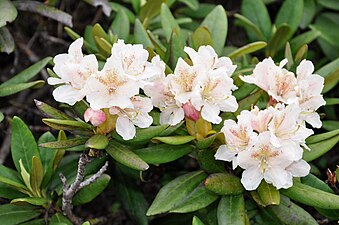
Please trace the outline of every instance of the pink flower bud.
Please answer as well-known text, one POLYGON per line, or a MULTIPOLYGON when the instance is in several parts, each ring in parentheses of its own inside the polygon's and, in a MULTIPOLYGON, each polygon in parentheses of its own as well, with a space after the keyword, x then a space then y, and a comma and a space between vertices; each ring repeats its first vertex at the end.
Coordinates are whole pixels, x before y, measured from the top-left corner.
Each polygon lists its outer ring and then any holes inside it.
POLYGON ((105 122, 106 118, 106 114, 101 110, 94 110, 90 108, 89 108, 85 111, 84 116, 84 118, 86 122, 90 121, 92 125, 97 126, 98 126, 105 122))
POLYGON ((184 111, 185 115, 185 116, 194 121, 197 121, 200 117, 199 111, 195 109, 195 107, 190 103, 192 102, 189 102, 185 103, 182 107, 184 111))

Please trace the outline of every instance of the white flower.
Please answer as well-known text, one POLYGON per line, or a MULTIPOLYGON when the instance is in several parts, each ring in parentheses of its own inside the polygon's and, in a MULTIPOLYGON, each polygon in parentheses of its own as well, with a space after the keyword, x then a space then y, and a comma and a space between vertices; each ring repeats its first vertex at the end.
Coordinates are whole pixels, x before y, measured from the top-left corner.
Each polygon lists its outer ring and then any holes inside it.
POLYGON ((232 94, 233 89, 234 90, 238 88, 233 84, 233 80, 230 78, 236 67, 229 58, 225 57, 218 58, 217 54, 211 46, 200 46, 197 53, 194 49, 185 46, 185 50, 188 54, 193 62, 193 66, 201 67, 201 74, 195 84, 201 86, 195 91, 199 91, 199 94, 195 93, 191 95, 191 101, 194 107, 199 111, 201 111, 201 116, 206 120, 213 123, 218 124, 222 121, 220 116, 219 118, 220 111, 233 112, 237 110, 238 106, 236 99, 232 94))
POLYGON ((161 112, 160 117, 160 124, 169 124, 173 126, 179 123, 183 120, 184 116, 184 111, 181 104, 176 102, 174 93, 171 91, 169 78, 164 76, 154 81, 153 83, 144 87, 144 91, 147 96, 151 97, 153 105, 158 108, 159 108, 161 112))
POLYGON ((242 176, 241 181, 244 186, 246 190, 255 190, 259 185, 262 179, 269 183, 273 184, 277 189, 284 188, 288 188, 292 186, 292 174, 285 169, 292 164, 294 160, 291 157, 289 147, 288 145, 282 146, 278 148, 272 145, 270 141, 270 133, 268 131, 258 134, 257 140, 252 149, 247 151, 243 151, 239 152, 237 159, 238 165, 244 169, 242 176))
POLYGON ((236 65, 233 65, 231 59, 227 57, 223 57, 219 58, 214 49, 210 46, 200 46, 197 52, 193 49, 189 47, 185 47, 184 50, 190 57, 193 63, 193 65, 202 65, 202 67, 206 70, 212 70, 216 69, 221 68, 225 71, 228 76, 231 77, 236 68, 236 65))
POLYGON ((239 76, 245 82, 257 85, 258 86, 265 91, 276 100, 287 104, 296 103, 298 99, 297 96, 297 80, 294 74, 286 69, 282 68, 286 63, 287 61, 286 59, 281 62, 279 66, 276 66, 274 62, 271 58, 268 58, 259 63, 258 63, 253 71, 253 74, 249 76, 239 76))
POLYGON ((290 147, 290 151, 295 154, 296 159, 300 159, 302 155, 303 151, 300 145, 307 147, 305 143, 306 138, 313 134, 313 130, 307 128, 302 124, 298 123, 298 118, 300 114, 300 108, 295 104, 289 105, 285 108, 282 104, 278 104, 275 109, 273 118, 272 119, 268 126, 268 130, 270 131, 271 135, 271 141, 274 146, 279 147, 288 143, 289 143, 290 147))
POLYGON ((320 128, 322 124, 319 115, 315 111, 321 106, 326 104, 321 93, 324 86, 324 78, 316 74, 312 74, 314 70, 314 67, 311 61, 303 60, 297 68, 297 80, 299 87, 299 105, 301 109, 300 119, 305 121, 311 125, 316 128, 320 128))
POLYGON ((128 140, 133 139, 136 133, 135 125, 141 128, 146 128, 150 126, 153 122, 153 118, 148 114, 153 108, 152 104, 151 99, 145 97, 135 96, 131 98, 132 105, 133 103, 133 108, 127 108, 123 109, 118 107, 113 107, 109 109, 110 114, 114 115, 118 115, 116 123, 116 130, 118 134, 122 136, 124 140, 128 140))
POLYGON ((139 93, 139 86, 136 81, 133 80, 126 76, 114 59, 111 55, 107 60, 102 70, 88 79, 86 83, 86 89, 87 93, 86 98, 89 103, 91 108, 95 110, 106 108, 114 107, 114 106, 122 108, 133 108, 133 105, 130 99, 133 96, 139 93))
POLYGON ((249 123, 254 131, 260 133, 268 130, 268 125, 271 120, 273 117, 274 113, 274 109, 273 107, 269 107, 268 109, 261 110, 256 106, 254 106, 254 107, 251 111, 245 110, 242 111, 238 117, 237 115, 238 121, 242 121, 242 123, 249 123))
POLYGON ((191 66, 186 63, 182 58, 179 58, 173 74, 169 74, 167 77, 169 78, 171 90, 175 96, 175 99, 181 104, 185 104, 196 95, 198 95, 199 90, 200 86, 200 80, 203 75, 203 68, 199 66, 191 66))
POLYGON ((56 78, 52 77, 48 78, 48 82, 50 85, 63 84, 55 89, 53 92, 53 95, 56 101, 66 103, 70 105, 74 105, 78 101, 82 100, 86 94, 84 87, 87 80, 91 75, 97 72, 98 68, 98 63, 96 58, 93 54, 84 56, 82 52, 81 48, 83 44, 83 39, 79 38, 70 45, 68 52, 68 54, 60 54, 54 57, 54 61, 55 65, 53 68, 54 72, 61 78, 56 78))
POLYGON ((164 73, 165 68, 165 64, 161 61, 159 56, 154 56, 151 62, 147 61, 149 56, 148 51, 144 49, 142 44, 135 44, 133 45, 129 44, 125 44, 123 40, 118 40, 118 42, 113 45, 112 50, 112 54, 110 58, 111 65, 114 65, 116 70, 119 71, 124 75, 129 77, 129 78, 139 82, 139 85, 144 86, 145 82, 151 79, 164 73))
POLYGON ((257 136, 257 134, 253 132, 253 130, 249 123, 246 121, 243 122, 238 120, 238 125, 232 120, 225 120, 223 128, 221 130, 225 136, 226 144, 219 147, 215 155, 216 160, 232 161, 234 170, 238 165, 237 160, 237 156, 239 152, 247 150, 252 147, 253 142, 257 136))

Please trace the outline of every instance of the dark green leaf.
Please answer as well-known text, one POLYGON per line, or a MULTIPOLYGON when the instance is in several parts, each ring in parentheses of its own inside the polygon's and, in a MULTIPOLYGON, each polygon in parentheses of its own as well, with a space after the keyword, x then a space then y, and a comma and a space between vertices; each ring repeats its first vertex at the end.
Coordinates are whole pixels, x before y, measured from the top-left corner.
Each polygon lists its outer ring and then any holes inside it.
POLYGON ((139 13, 139 17, 142 22, 143 20, 143 23, 148 22, 154 17, 160 13, 161 5, 166 1, 164 0, 148 0, 141 8, 139 13))
MULTIPOLYGON (((246 29, 249 36, 252 37, 252 36, 254 37, 250 39, 259 40, 267 40, 266 38, 258 26, 251 21, 247 18, 241 15, 236 13, 235 15, 234 13, 234 17, 238 19, 238 21, 237 22, 246 29)), ((270 32, 271 34, 271 31, 270 32)))
POLYGON ((184 198, 180 204, 176 207, 170 210, 170 212, 175 213, 184 213, 193 212, 206 207, 215 201, 219 196, 213 193, 208 191, 203 185, 199 185, 199 186, 195 188, 192 192, 188 194, 186 198, 184 198))
POLYGON ((316 71, 315 73, 320 75, 326 78, 328 76, 332 73, 339 69, 339 58, 327 64, 316 71))
MULTIPOLYGON (((242 14, 247 18, 260 29, 260 31, 264 34, 265 38, 264 40, 269 40, 271 36, 272 30, 272 26, 270 18, 266 7, 262 1, 260 0, 244 0, 243 2, 242 0, 241 10, 242 14)), ((250 35, 250 30, 247 31, 250 37, 253 35, 250 35)))
POLYGON ((299 28, 305 29, 312 21, 315 15, 316 11, 316 5, 315 0, 304 0, 304 4, 303 17, 299 26, 301 27, 299 28))
POLYGON ((208 45, 213 46, 213 41, 211 35, 209 31, 206 27, 199 27, 193 32, 192 37, 193 46, 197 51, 200 46, 208 45))
POLYGON ((216 173, 208 176, 204 183, 206 188, 211 191, 220 195, 234 195, 241 194, 244 190, 239 178, 234 175, 227 173, 216 173))
POLYGON ((237 57, 243 56, 243 55, 252 53, 257 51, 261 49, 266 47, 267 43, 262 41, 257 41, 259 42, 254 42, 246 45, 240 48, 239 48, 228 55, 231 59, 235 59, 237 57))
POLYGON ((12 200, 11 203, 28 203, 32 205, 41 206, 42 206, 48 203, 48 200, 44 198, 38 197, 28 197, 24 198, 17 198, 12 200))
POLYGON ((32 189, 35 193, 40 194, 40 187, 44 177, 44 169, 41 161, 39 157, 33 156, 32 159, 32 168, 31 177, 30 184, 31 182, 32 189))
POLYGON ((276 17, 275 24, 276 25, 278 29, 285 24, 287 24, 290 28, 287 39, 296 31, 303 18, 304 0, 285 0, 282 5, 276 17))
POLYGON ((242 110, 250 109, 252 105, 255 105, 264 92, 262 91, 264 90, 260 90, 252 94, 238 102, 238 104, 239 106, 237 111, 233 113, 235 114, 233 115, 239 115, 242 110))
POLYGON ((40 147, 54 149, 64 149, 73 147, 85 144, 88 139, 89 138, 82 137, 78 137, 80 138, 75 138, 71 139, 58 141, 48 142, 40 144, 39 145, 40 147))
POLYGON ((3 86, 0 87, 0 97, 2 97, 14 94, 24 90, 27 89, 34 87, 40 87, 45 83, 43 80, 39 80, 37 81, 29 82, 27 83, 11 84, 3 86))
POLYGON ((72 225, 72 224, 66 217, 61 214, 63 213, 57 213, 55 214, 51 217, 50 222, 51 225, 55 224, 60 225, 72 225))
POLYGON ((243 195, 228 195, 230 196, 226 196, 222 197, 219 203, 217 211, 218 225, 245 225, 245 208, 244 199, 243 195))
POLYGON ((166 144, 173 145, 182 145, 190 142, 196 138, 192 136, 168 136, 166 137, 155 137, 151 139, 154 140, 162 142, 166 144))
POLYGON ((274 57, 277 52, 285 45, 290 36, 292 31, 289 25, 285 24, 282 24, 277 30, 271 40, 268 44, 266 48, 266 55, 269 56, 274 57))
POLYGON ((339 2, 331 0, 320 0, 318 1, 317 2, 317 3, 331 10, 339 10, 339 2))
POLYGON ((144 171, 148 169, 149 165, 144 161, 136 154, 125 146, 117 142, 113 141, 111 141, 106 148, 107 153, 114 159, 124 165, 134 169, 144 171))
POLYGON ((11 34, 7 28, 8 27, 0 27, 0 52, 4 52, 8 54, 9 54, 13 52, 15 48, 15 44, 13 36, 11 34))
POLYGON ((312 144, 326 140, 336 136, 339 135, 339 129, 333 131, 320 134, 314 135, 311 136, 306 139, 306 144, 312 144))
POLYGON ((49 6, 41 2, 35 1, 23 0, 19 0, 14 2, 15 5, 18 10, 25 11, 33 12, 52 19, 71 27, 73 26, 72 21, 72 16, 65 12, 56 8, 52 7, 49 6))
POLYGON ((15 7, 12 3, 11 1, 7 0, 1 0, 0 3, 0 15, 1 13, 0 22, 0 28, 6 25, 6 24, 11 22, 14 21, 17 16, 17 11, 15 7))
POLYGON ((32 160, 33 156, 40 158, 38 147, 33 135, 27 126, 20 118, 15 116, 13 119, 12 126, 12 133, 11 148, 12 158, 16 168, 19 173, 21 170, 19 164, 19 160, 21 159, 24 166, 28 171, 30 174, 32 171, 32 160))
POLYGON ((209 31, 211 35, 213 42, 213 46, 218 55, 222 53, 226 40, 227 33, 228 29, 228 23, 226 13, 224 8, 220 5, 218 5, 211 11, 203 21, 200 26, 206 26, 209 31))
POLYGON ((105 149, 109 142, 107 136, 99 134, 97 134, 93 136, 86 141, 85 146, 89 148, 100 149, 105 149))
POLYGON ((7 85, 14 84, 19 84, 24 83, 28 81, 39 73, 52 59, 52 57, 47 57, 25 69, 16 75, 15 75, 10 79, 0 85, 0 87, 3 87, 7 85))
POLYGON ((68 120, 52 119, 48 119, 46 118, 41 120, 47 125, 55 129, 60 130, 82 130, 89 131, 93 129, 94 128, 90 125, 86 123, 81 121, 68 120))
POLYGON ((175 207, 190 193, 196 188, 198 184, 202 182, 206 175, 203 171, 197 171, 191 172, 178 177, 167 184, 159 191, 152 204, 148 210, 146 215, 149 216, 163 213, 167 212, 175 207))
POLYGON ((152 164, 156 164, 154 165, 170 162, 182 157, 182 156, 186 155, 194 150, 194 146, 190 145, 172 146, 165 144, 160 144, 152 146, 149 147, 136 150, 133 152, 136 154, 142 159, 146 162, 152 164))
POLYGON ((287 196, 293 200, 310 206, 322 208, 327 209, 339 209, 339 196, 334 194, 329 193, 309 186, 301 183, 296 183, 290 188, 285 190, 281 190, 282 194, 286 195, 287 196))
POLYGON ((326 130, 331 131, 339 129, 339 121, 329 120, 325 120, 327 121, 322 121, 322 128, 326 130))
POLYGON ((0 165, 0 182, 11 186, 14 187, 19 190, 27 190, 27 189, 22 180, 17 172, 18 171, 15 171, 2 165, 0 165))
POLYGON ((263 205, 265 206, 272 205, 279 205, 280 203, 280 194, 278 190, 272 185, 267 183, 264 181, 262 181, 257 190, 259 196, 263 205))
POLYGON ((198 10, 199 6, 199 1, 197 0, 178 0, 178 1, 183 3, 185 4, 193 10, 198 10))
POLYGON ((129 35, 130 27, 130 25, 129 20, 127 15, 124 10, 120 9, 116 15, 115 19, 114 20, 111 25, 110 29, 112 30, 114 34, 117 34, 120 39, 128 40, 127 39, 129 35))
POLYGON ((134 31, 134 38, 136 43, 141 43, 145 49, 149 47, 153 49, 154 47, 147 33, 147 32, 142 24, 139 19, 137 19, 135 20, 134 31))
POLYGON ((291 48, 293 53, 294 53, 302 46, 306 44, 308 44, 315 40, 316 38, 320 36, 321 33, 319 31, 315 30, 312 30, 305 32, 297 36, 290 41, 291 48))
POLYGON ((87 203, 91 201, 104 191, 103 190, 107 187, 107 186, 110 180, 111 179, 109 175, 105 174, 104 174, 98 178, 95 182, 88 185, 83 188, 78 192, 74 195, 73 200, 73 204, 76 205, 81 205, 87 203))
POLYGON ((161 22, 163 30, 165 34, 166 40, 169 41, 173 32, 175 32, 179 34, 180 36, 180 28, 176 21, 167 5, 164 2, 161 6, 161 12, 160 14, 161 18, 161 22))
POLYGON ((21 205, 7 204, 3 204, 5 205, 0 205, 0 220, 2 225, 16 225, 37 217, 41 213, 36 210, 36 207, 28 205, 21 205))
POLYGON ((325 79, 324 83, 324 87, 322 91, 323 94, 329 91, 334 88, 337 84, 339 80, 339 69, 337 69, 337 70, 328 75, 325 79))
MULTIPOLYGON (((4 183, 0 182, 0 197, 3 198, 11 200, 12 199, 26 197, 27 195, 23 193, 18 191, 17 189, 13 188, 13 186, 8 185, 4 183)), ((1 169, 0 167, 0 178, 2 181, 1 169)))
POLYGON ((210 173, 216 173, 225 172, 225 170, 224 163, 221 161, 216 161, 214 156, 216 151, 209 148, 207 148, 205 149, 199 150, 197 153, 197 159, 202 169, 203 169, 210 173))
POLYGON ((208 147, 212 145, 217 136, 221 134, 220 133, 216 133, 216 134, 211 135, 206 138, 199 140, 196 144, 196 146, 200 149, 208 148, 208 147))
POLYGON ((66 120, 74 120, 74 119, 61 111, 56 109, 53 107, 43 102, 36 100, 34 100, 37 107, 41 112, 47 116, 48 116, 55 119, 66 120))
POLYGON ((194 216, 192 221, 192 225, 206 225, 196 216, 194 216))
POLYGON ((270 206, 269 208, 273 213, 282 223, 290 225, 316 225, 318 224, 316 220, 306 211, 302 208, 290 201, 290 199, 284 196, 282 196, 281 200, 281 204, 276 206, 270 206))

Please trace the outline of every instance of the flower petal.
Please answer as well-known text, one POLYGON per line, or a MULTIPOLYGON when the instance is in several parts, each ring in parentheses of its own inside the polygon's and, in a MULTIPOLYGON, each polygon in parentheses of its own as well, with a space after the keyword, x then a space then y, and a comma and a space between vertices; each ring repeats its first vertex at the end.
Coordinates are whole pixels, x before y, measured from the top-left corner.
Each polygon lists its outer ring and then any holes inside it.
POLYGON ((134 125, 128 118, 124 117, 118 117, 117 121, 116 122, 116 130, 117 132, 124 140, 128 140, 133 139, 136 133, 136 130, 134 125))

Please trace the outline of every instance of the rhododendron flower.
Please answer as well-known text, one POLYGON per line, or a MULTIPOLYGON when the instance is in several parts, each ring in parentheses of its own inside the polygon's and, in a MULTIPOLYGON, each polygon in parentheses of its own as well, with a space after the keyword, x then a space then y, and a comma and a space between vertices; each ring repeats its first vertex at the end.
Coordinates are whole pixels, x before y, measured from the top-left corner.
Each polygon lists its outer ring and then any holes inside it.
POLYGON ((321 94, 322 90, 324 86, 324 78, 316 74, 312 74, 314 70, 314 67, 311 61, 303 60, 297 68, 297 80, 299 87, 299 105, 301 109, 300 119, 305 121, 311 125, 316 128, 320 128, 322 124, 319 115, 315 111, 321 106, 326 104, 326 103, 321 94))
POLYGON ((259 63, 258 63, 253 71, 253 74, 249 76, 239 76, 245 82, 257 85, 258 86, 265 91, 276 100, 284 103, 289 104, 297 102, 297 79, 293 73, 283 68, 283 66, 287 63, 287 59, 282 61, 279 66, 276 66, 274 62, 271 58, 268 58, 259 63))
POLYGON ((68 54, 60 54, 54 57, 54 61, 55 65, 53 68, 54 72, 61 78, 56 78, 52 77, 48 78, 48 82, 50 85, 63 84, 55 89, 53 92, 53 96, 55 100, 61 102, 66 103, 70 105, 74 105, 78 101, 82 100, 85 96, 86 92, 84 88, 87 80, 90 76, 98 71, 98 63, 96 58, 93 54, 84 56, 81 48, 83 44, 83 39, 79 38, 70 45, 68 52, 68 54))
POLYGON ((133 108, 127 108, 111 107, 109 110, 110 114, 114 115, 118 115, 116 123, 116 130, 118 134, 122 136, 124 140, 128 140, 133 139, 136 133, 135 125, 141 128, 146 128, 150 126, 153 122, 153 118, 148 114, 153 108, 152 104, 151 99, 144 97, 137 96, 133 96, 131 99, 132 105, 133 103, 133 108))
POLYGON ((173 126, 179 123, 184 119, 184 111, 181 104, 175 100, 175 96, 170 87, 169 77, 162 76, 156 80, 151 84, 144 87, 144 91, 146 95, 151 97, 152 103, 155 107, 159 108, 161 112, 160 117, 160 124, 169 124, 173 126))
MULTIPOLYGON (((256 142, 252 148, 247 151, 243 151, 239 152, 237 159, 239 166, 245 169, 242 175, 241 181, 244 186, 246 190, 255 190, 259 185, 262 179, 269 183, 273 184, 277 189, 283 188, 287 188, 291 187, 293 183, 292 180, 293 175, 298 173, 297 171, 292 173, 289 170, 294 170, 290 168, 287 171, 287 169, 294 161, 293 156, 291 160, 290 150, 288 145, 285 145, 278 148, 273 145, 270 141, 270 133, 267 131, 259 134, 257 138, 256 142)), ((302 172, 301 174, 306 174, 302 172)))
POLYGON ((260 133, 268 130, 268 125, 271 120, 273 117, 274 113, 274 109, 273 107, 269 107, 268 109, 261 110, 256 106, 254 106, 254 107, 251 111, 245 110, 242 111, 238 117, 238 121, 242 121, 242 123, 249 123, 254 131, 260 133))
POLYGON ((238 165, 237 161, 237 157, 238 153, 242 151, 247 150, 251 147, 253 142, 257 136, 257 134, 253 132, 253 130, 249 123, 243 123, 239 120, 238 124, 233 120, 225 120, 223 128, 221 130, 225 136, 226 144, 219 147, 215 155, 216 160, 232 161, 234 170, 238 165))
POLYGON ((86 122, 88 122, 90 121, 93 126, 98 126, 105 122, 106 120, 106 114, 101 110, 94 110, 90 108, 89 108, 85 111, 84 116, 84 118, 86 122))

